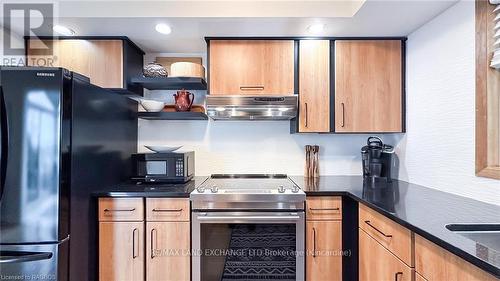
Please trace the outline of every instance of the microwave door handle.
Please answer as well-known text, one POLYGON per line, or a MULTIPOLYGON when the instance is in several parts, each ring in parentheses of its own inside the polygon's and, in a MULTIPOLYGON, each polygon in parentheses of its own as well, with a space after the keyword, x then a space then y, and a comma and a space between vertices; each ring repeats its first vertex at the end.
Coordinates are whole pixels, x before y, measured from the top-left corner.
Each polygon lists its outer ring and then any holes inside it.
POLYGON ((7 175, 7 163, 8 157, 9 137, 8 122, 7 115, 5 99, 2 87, 0 85, 0 137, 1 141, 0 146, 0 202, 4 192, 6 179, 7 175))

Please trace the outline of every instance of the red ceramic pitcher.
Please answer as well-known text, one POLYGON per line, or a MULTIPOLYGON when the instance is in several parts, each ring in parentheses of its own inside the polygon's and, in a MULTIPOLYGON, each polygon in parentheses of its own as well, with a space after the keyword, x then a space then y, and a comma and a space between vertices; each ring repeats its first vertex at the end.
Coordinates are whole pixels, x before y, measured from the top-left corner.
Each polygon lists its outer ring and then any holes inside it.
POLYGON ((186 111, 190 111, 193 103, 194 101, 194 94, 187 91, 183 89, 184 90, 178 91, 176 92, 178 93, 173 95, 175 99, 175 107, 176 111, 180 111, 182 112, 186 111))

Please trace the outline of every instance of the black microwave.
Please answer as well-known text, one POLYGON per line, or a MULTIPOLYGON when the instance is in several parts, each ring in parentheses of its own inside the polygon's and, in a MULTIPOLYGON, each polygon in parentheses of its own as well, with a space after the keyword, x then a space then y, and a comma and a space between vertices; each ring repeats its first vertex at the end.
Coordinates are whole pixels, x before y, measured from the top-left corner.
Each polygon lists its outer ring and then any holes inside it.
POLYGON ((133 173, 133 179, 138 181, 145 182, 174 183, 184 183, 190 181, 194 175, 194 154, 193 150, 188 152, 181 152, 177 153, 173 152, 169 153, 149 153, 133 154, 132 158, 134 170, 133 173))

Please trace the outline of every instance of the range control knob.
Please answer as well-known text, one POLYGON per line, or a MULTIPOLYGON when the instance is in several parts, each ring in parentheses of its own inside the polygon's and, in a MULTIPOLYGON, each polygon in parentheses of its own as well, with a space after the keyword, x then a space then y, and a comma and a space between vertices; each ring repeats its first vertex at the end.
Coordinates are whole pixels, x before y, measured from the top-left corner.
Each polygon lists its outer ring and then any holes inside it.
POLYGON ((278 186, 278 192, 281 193, 285 193, 285 187, 283 185, 279 185, 281 186, 278 186))
POLYGON ((218 191, 218 187, 215 185, 213 185, 210 190, 211 190, 212 193, 217 193, 218 191))
POLYGON ((196 188, 197 192, 200 193, 204 193, 205 191, 205 187, 204 186, 200 186, 196 188))
POLYGON ((298 186, 294 185, 292 188, 292 192, 294 193, 298 193, 299 191, 300 190, 298 186))

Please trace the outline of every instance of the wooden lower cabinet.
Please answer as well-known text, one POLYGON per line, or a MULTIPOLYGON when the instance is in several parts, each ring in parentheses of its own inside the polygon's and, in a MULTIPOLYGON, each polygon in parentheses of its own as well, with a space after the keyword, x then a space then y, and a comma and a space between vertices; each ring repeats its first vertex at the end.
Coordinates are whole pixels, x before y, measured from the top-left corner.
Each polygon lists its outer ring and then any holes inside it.
POLYGON ((189 281, 191 277, 190 252, 190 244, 189 199, 155 199, 147 198, 144 205, 144 198, 99 198, 99 281, 189 281), (143 210, 146 204, 146 212, 143 210), (125 221, 127 219, 134 221, 125 221))
POLYGON ((311 281, 325 281, 342 280, 342 221, 307 221, 306 226, 306 248, 307 252, 306 265, 306 280, 311 281))
POLYGON ((146 267, 146 276, 148 281, 190 281, 190 222, 147 222, 146 225, 147 232, 146 245, 147 258, 146 267))
POLYGON ((439 281, 443 280, 452 281, 460 281, 464 280, 471 281, 490 281, 499 280, 499 279, 464 260, 431 242, 417 235, 416 234, 415 243, 415 263, 417 273, 428 281, 439 281))
POLYGON ((378 213, 366 205, 360 204, 359 207, 359 218, 358 222, 359 228, 375 239, 380 244, 408 265, 413 268, 414 264, 412 261, 413 247, 412 232, 408 229, 378 213))
POLYGON ((383 281, 387 280, 402 281, 411 281, 414 273, 412 268, 409 267, 365 232, 361 229, 359 229, 359 281, 383 281))
POLYGON ((422 276, 416 272, 415 273, 415 281, 429 281, 426 279, 422 276))
POLYGON ((144 264, 145 260, 144 251, 144 222, 99 222, 99 281, 125 281, 129 280, 134 281, 139 281, 144 280, 144 264))

